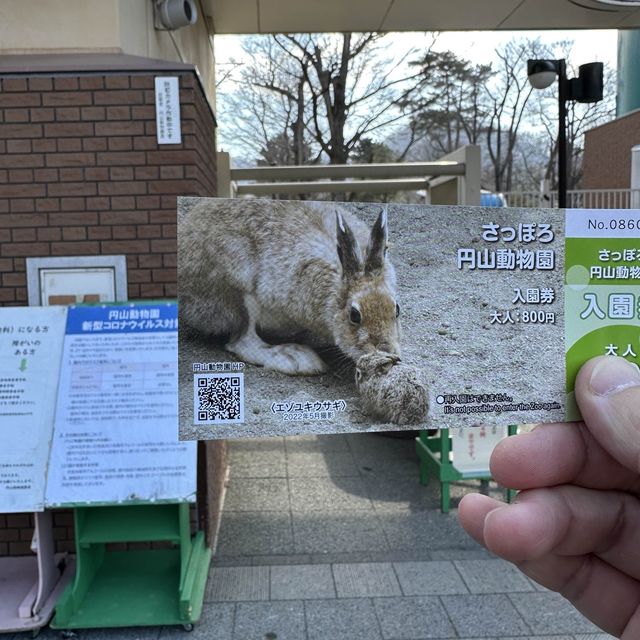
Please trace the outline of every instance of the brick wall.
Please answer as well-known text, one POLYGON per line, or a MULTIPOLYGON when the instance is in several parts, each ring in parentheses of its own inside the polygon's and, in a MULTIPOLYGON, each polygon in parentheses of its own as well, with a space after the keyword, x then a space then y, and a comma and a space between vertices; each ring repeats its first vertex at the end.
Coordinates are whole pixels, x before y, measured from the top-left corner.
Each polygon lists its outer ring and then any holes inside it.
POLYGON ((0 305, 23 305, 27 302, 25 257, 126 254, 130 298, 176 297, 176 195, 215 195, 214 121, 194 74, 180 75, 183 144, 159 146, 156 141, 154 75, 96 75, 52 77, 0 77, 0 305))
POLYGON ((585 137, 584 165, 583 189, 603 189, 630 188, 631 158, 631 148, 640 144, 640 109, 586 132, 585 137))
MULTIPOLYGON (((215 160, 215 121, 194 71, 164 73, 180 77, 182 145, 157 145, 156 135, 154 77, 163 73, 138 71, 134 72, 58 74, 52 73, 0 75, 0 306, 27 305, 25 257, 126 254, 129 298, 176 298, 176 195, 216 195, 215 160)), ((28 554, 34 524, 29 514, 0 515, 0 555, 28 554)), ((58 551, 73 550, 73 517, 69 511, 55 511, 54 532, 58 551)))

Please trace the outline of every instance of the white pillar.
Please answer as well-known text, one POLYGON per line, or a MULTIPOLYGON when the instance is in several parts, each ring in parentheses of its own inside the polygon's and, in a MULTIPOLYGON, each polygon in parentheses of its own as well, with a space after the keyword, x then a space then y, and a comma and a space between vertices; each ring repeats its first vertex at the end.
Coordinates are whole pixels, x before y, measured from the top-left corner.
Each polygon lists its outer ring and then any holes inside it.
POLYGON ((217 152, 216 156, 217 166, 217 197, 232 198, 236 197, 235 185, 231 178, 231 158, 229 152, 217 152))
POLYGON ((549 179, 542 179, 540 182, 540 196, 539 207, 544 208, 552 207, 552 203, 551 182, 549 179))

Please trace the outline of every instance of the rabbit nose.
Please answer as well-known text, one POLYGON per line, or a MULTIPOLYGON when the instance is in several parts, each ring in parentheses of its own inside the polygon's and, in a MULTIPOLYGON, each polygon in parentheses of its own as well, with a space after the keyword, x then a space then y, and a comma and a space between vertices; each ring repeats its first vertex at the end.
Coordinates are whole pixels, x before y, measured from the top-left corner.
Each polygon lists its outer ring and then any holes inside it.
POLYGON ((376 345, 377 350, 392 354, 399 355, 399 347, 386 341, 385 342, 381 342, 376 345))

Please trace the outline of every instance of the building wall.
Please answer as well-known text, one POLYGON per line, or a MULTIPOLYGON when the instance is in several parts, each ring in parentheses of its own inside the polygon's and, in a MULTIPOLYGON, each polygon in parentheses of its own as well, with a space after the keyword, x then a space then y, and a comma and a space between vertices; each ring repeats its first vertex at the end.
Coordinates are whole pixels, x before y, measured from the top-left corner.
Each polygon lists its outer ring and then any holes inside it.
POLYGON ((585 137, 583 188, 588 189, 605 189, 630 188, 631 164, 631 148, 640 144, 640 110, 636 110, 611 122, 605 124, 586 132, 585 137))
MULTIPOLYGON (((127 262, 128 298, 176 298, 176 195, 216 195, 215 120, 195 72, 169 73, 180 77, 182 145, 158 145, 156 139, 154 78, 158 73, 142 72, 0 75, 0 306, 27 305, 25 257, 125 254, 127 262)), ((33 522, 28 514, 0 515, 0 555, 29 553, 33 522)), ((53 515, 57 550, 73 549, 72 515, 61 510, 53 515)), ((212 472, 222 478, 224 466, 212 472)), ((210 481, 220 484, 217 476, 210 481)))
POLYGON ((0 130, 0 303, 18 305, 27 304, 25 257, 67 255, 126 254, 130 298, 176 297, 176 194, 211 195, 215 193, 214 122, 193 73, 180 75, 183 144, 157 146, 156 134, 153 75, 127 75, 42 77, 0 77, 0 106, 4 121, 0 130))
POLYGON ((91 52, 96 53, 123 53, 192 64, 198 68, 206 94, 211 105, 215 108, 215 85, 213 43, 201 1, 197 0, 199 17, 196 24, 171 32, 154 29, 153 0, 45 0, 1 0, 0 5, 0 54, 67 53, 91 52))

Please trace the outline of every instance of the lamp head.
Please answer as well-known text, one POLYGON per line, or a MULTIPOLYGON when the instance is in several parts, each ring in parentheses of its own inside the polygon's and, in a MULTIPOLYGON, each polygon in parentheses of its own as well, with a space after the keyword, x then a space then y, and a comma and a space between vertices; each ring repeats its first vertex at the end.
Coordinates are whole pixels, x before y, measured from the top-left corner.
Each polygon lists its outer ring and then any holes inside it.
POLYGON ((558 70, 557 61, 553 60, 533 60, 529 59, 527 63, 527 71, 530 84, 536 89, 544 89, 548 87, 553 83, 557 76, 558 70))

